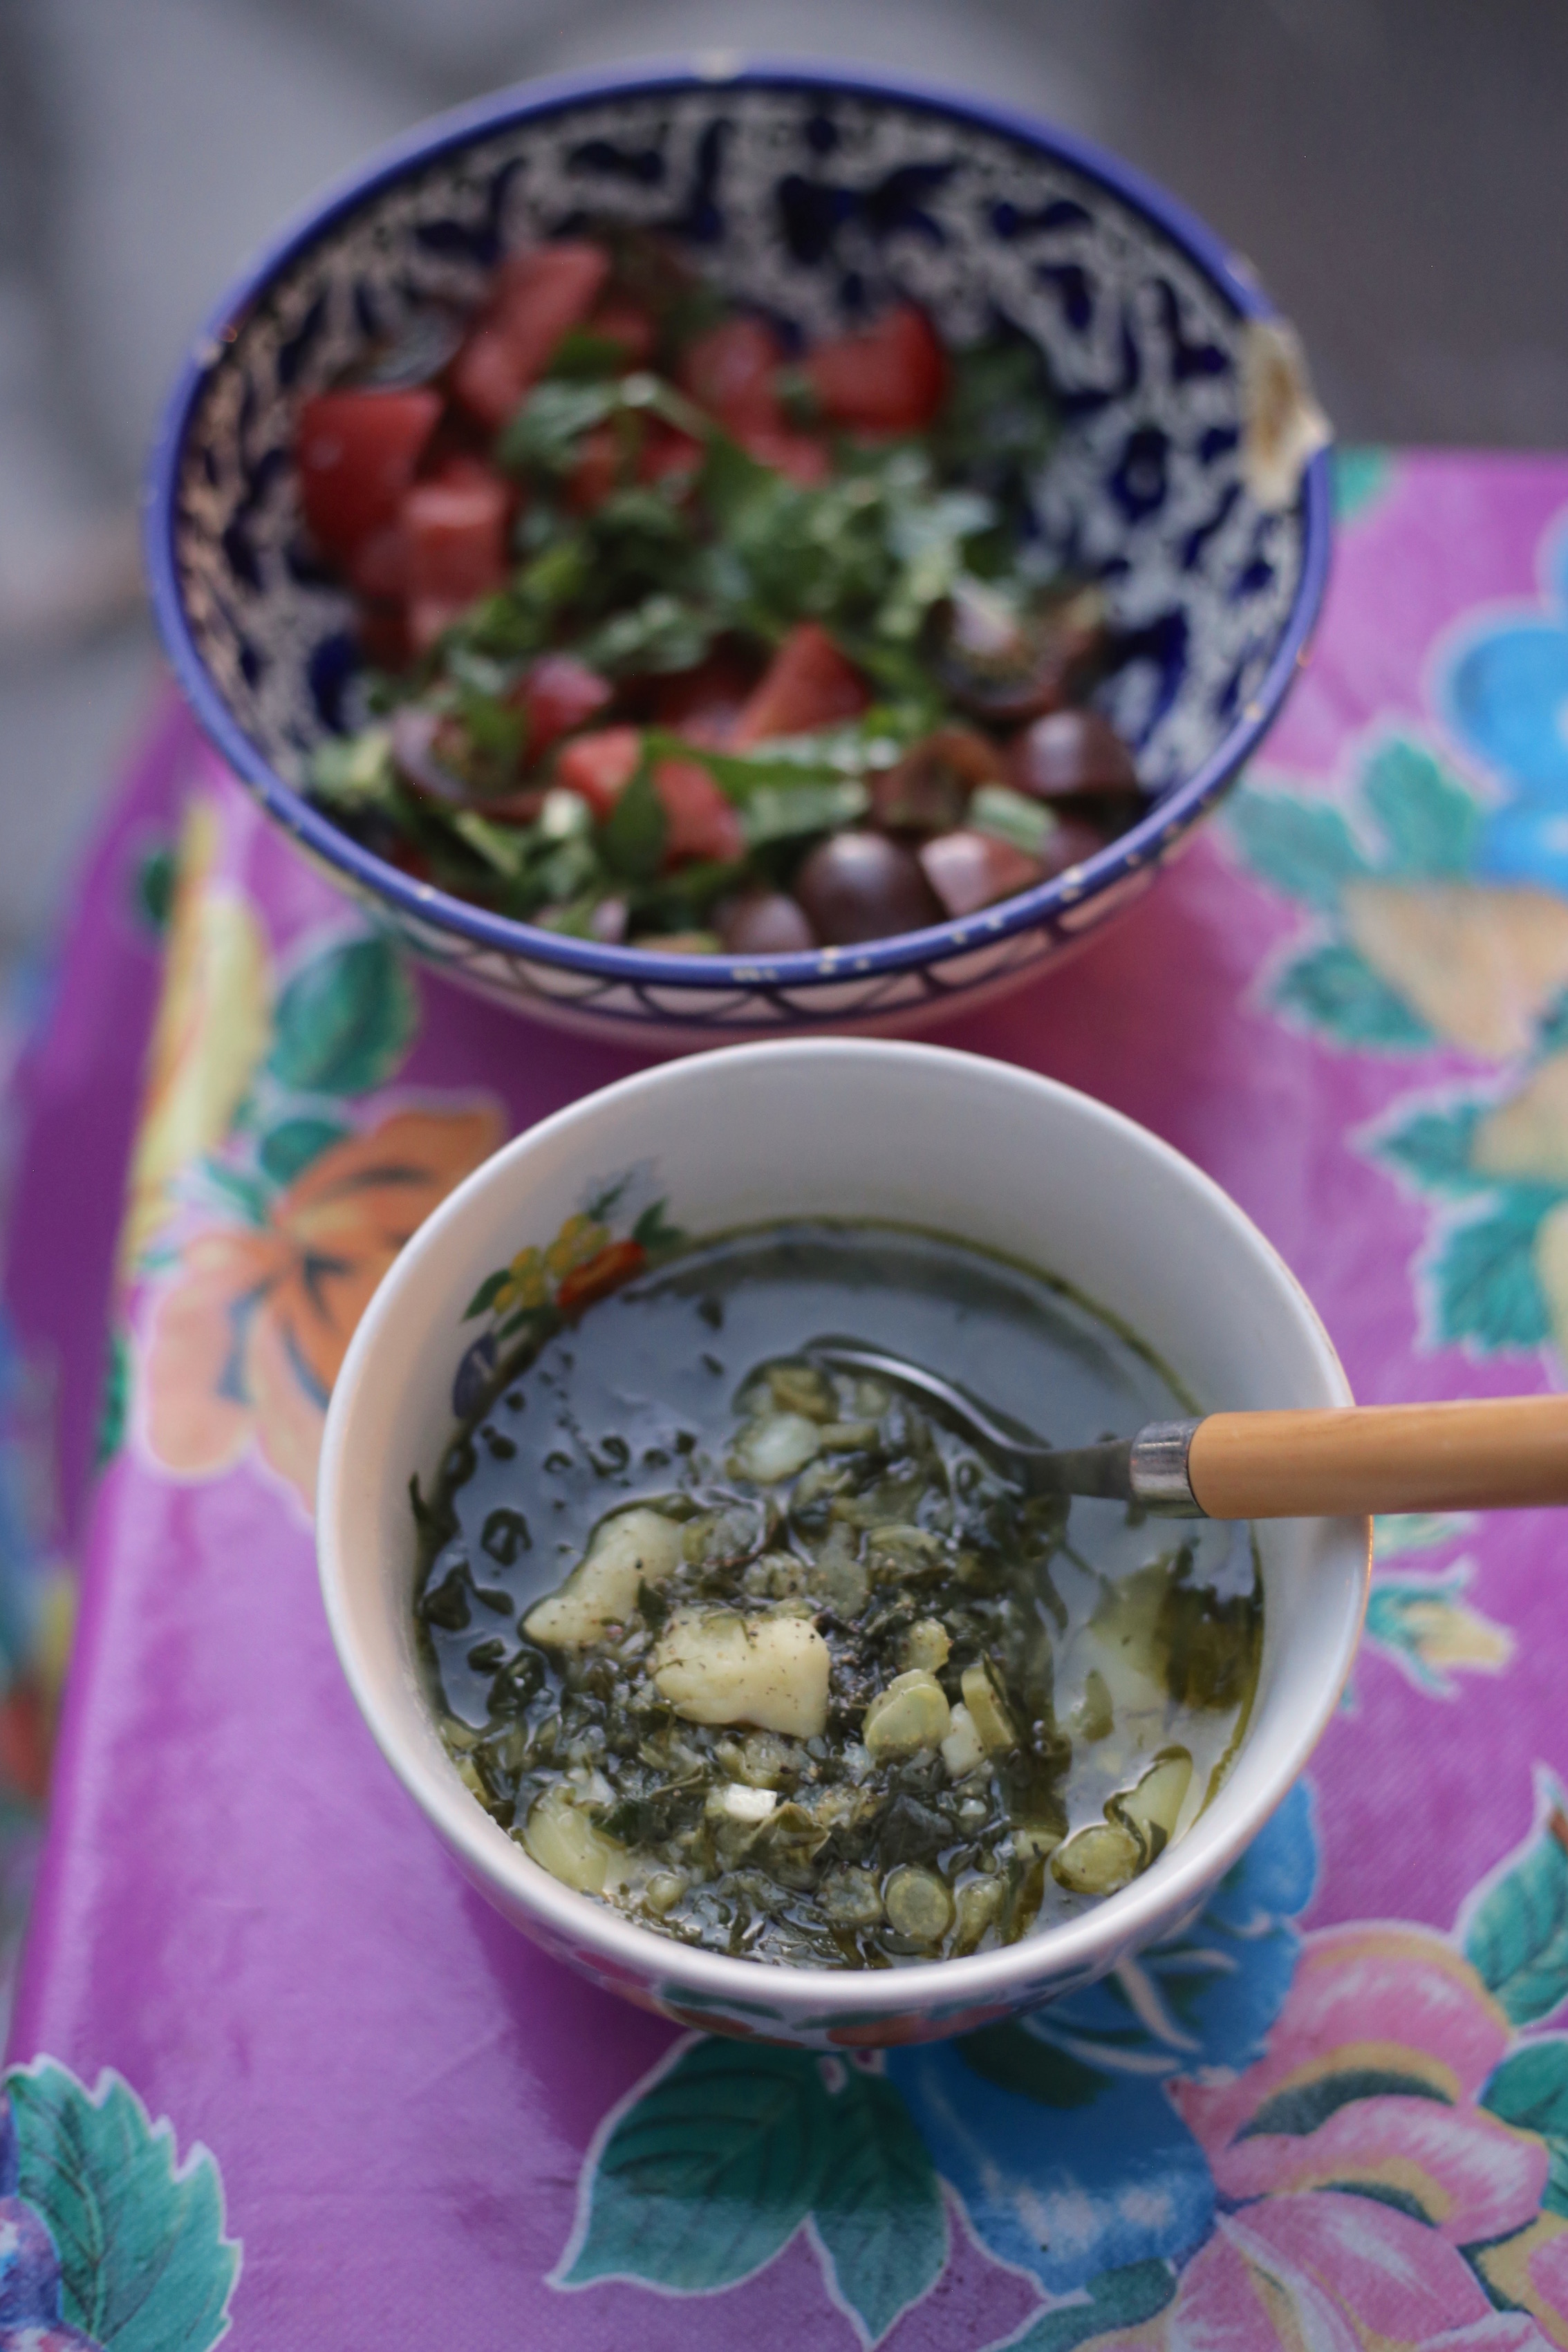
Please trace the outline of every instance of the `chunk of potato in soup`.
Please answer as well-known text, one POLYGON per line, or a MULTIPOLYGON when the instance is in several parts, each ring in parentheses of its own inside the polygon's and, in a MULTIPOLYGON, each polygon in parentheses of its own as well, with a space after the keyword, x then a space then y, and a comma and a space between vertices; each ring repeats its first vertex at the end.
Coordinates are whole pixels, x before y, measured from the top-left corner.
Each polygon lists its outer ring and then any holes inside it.
POLYGON ((714 1951, 805 1967, 897 1966, 988 1949, 1077 1914, 1155 1864, 1211 1795, 1243 1737, 1258 1674, 1263 1604, 1249 1529, 1143 1521, 1120 1504, 1026 1496, 942 1416, 889 1384, 830 1372, 808 1349, 826 1330, 937 1366, 1058 1444, 1079 1444, 1193 1409, 1173 1378, 1132 1336, 1058 1282, 956 1242, 895 1227, 778 1225, 674 1248, 637 1280, 500 1367, 483 1409, 454 1436, 419 1522, 416 1618, 432 1698, 453 1763, 475 1797, 544 1870, 654 1930, 714 1951))

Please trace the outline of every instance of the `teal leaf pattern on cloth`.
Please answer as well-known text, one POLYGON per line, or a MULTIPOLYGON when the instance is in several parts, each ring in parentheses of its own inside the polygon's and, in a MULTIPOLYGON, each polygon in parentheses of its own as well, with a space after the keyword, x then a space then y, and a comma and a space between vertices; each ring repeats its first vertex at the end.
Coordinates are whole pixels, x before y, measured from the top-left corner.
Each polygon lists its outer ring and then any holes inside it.
POLYGON ((1467 1345, 1481 1354, 1540 1348, 1550 1337, 1551 1319, 1535 1264, 1535 1242, 1540 1224, 1557 1196, 1536 1186, 1512 1188, 1497 1204, 1478 1216, 1443 1229, 1436 1244, 1427 1273, 1436 1339, 1440 1345, 1467 1345))
POLYGON ((679 2048, 674 2063, 635 2095, 615 2121, 592 2170, 584 2221, 559 2273, 559 2284, 576 2287, 606 2277, 632 2277, 691 2294, 731 2285, 773 2260, 806 2218, 816 2198, 832 2132, 820 2063, 805 2053, 701 2039, 679 2048))
POLYGON ((279 1083, 300 1092, 359 1095, 383 1085, 397 1069, 410 1047, 419 1018, 416 994, 400 952, 386 940, 369 934, 337 942, 310 958, 288 980, 277 1004, 268 1073, 279 1083))
POLYGON ((1539 2135, 1545 2141, 1550 2156, 1549 2183, 1543 2200, 1544 2209, 1568 2217, 1568 2038, 1554 2036, 1537 2039, 1510 2053, 1495 2073, 1482 2095, 1481 2104, 1506 2124, 1539 2135))
POLYGON ((1328 914, 1336 911, 1345 881, 1366 875, 1369 866, 1342 814, 1329 803, 1245 787, 1232 800, 1229 826, 1247 863, 1260 878, 1285 895, 1328 914))
POLYGON ((60 2258, 63 2318, 108 2352, 205 2352, 226 2334, 241 2250, 226 2233, 222 2189, 216 2160, 198 2145, 178 2162, 171 2126, 152 2124, 141 2101, 119 2075, 107 2072, 91 2095, 68 2070, 48 2058, 8 2072, 5 2081, 16 2135, 20 2194, 47 2223, 60 2258))
POLYGON ((1386 846, 1386 865, 1406 878, 1462 878, 1472 867, 1482 829, 1482 809, 1472 794, 1447 772, 1428 749, 1407 739, 1394 738, 1377 747, 1361 772, 1362 798, 1386 846))
POLYGON ((260 1167, 275 1185, 287 1186, 331 1145, 342 1139, 348 1131, 341 1123, 316 1117, 301 1117, 283 1119, 263 1135, 257 1152, 260 1167))
POLYGON ((1462 1099, 1437 1107, 1419 1107, 1369 1134, 1367 1146, 1419 1192, 1460 1198, 1495 1190, 1497 1178, 1475 1170, 1472 1154, 1483 1107, 1479 1101, 1462 1099))
POLYGON ((830 2129, 824 2174, 814 2209, 815 2231, 830 2267, 837 2299, 850 2310, 866 2342, 875 2344, 890 2329, 903 2311, 922 2298, 935 2283, 947 2260, 947 2221, 940 2185, 925 2142, 910 2128, 908 2109, 894 2087, 879 2075, 851 2065, 829 2099, 830 2129))
POLYGON ((1341 1044, 1368 1051, 1405 1053, 1430 1045, 1433 1037, 1427 1024, 1351 945, 1336 940, 1308 950, 1287 964, 1274 985, 1278 1010, 1341 1044))
POLYGON ((1083 2299, 1048 2312, 1009 2345, 1007 2352, 1070 2352, 1109 2331, 1134 2326, 1157 2315, 1173 2299, 1177 2275, 1167 2263, 1149 2260, 1102 2273, 1089 2284, 1083 2299))
POLYGON ((1552 2015, 1568 1998, 1568 1801, 1553 1778, 1543 1771, 1539 1777, 1536 1824, 1528 1839, 1473 1901, 1464 1927, 1464 1952, 1489 1990, 1516 2026, 1538 2022, 1552 2015))

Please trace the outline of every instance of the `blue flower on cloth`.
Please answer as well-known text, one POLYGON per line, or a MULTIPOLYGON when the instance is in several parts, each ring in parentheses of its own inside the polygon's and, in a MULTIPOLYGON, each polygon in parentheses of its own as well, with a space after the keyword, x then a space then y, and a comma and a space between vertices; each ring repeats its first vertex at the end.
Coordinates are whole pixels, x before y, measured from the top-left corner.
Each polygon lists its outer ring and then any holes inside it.
POLYGON ((1310 1897, 1317 1867, 1308 1792, 1300 1785, 1188 1928, 1121 1966, 1109 1979, 1030 2015, 962 2040, 889 2052, 887 2075, 904 2097, 940 2173, 960 2193, 975 2233, 993 2255, 1031 2273, 1052 2295, 1071 2292, 1109 2271, 1152 2260, 1184 2260, 1208 2236, 1215 2216, 1215 2189, 1207 2157, 1165 2094, 1168 2080, 1219 2067, 1241 2070, 1257 2060, 1289 1991, 1300 1944, 1292 1922, 1310 1897))
POLYGON ((1485 819, 1475 864, 1476 873, 1510 883, 1537 883, 1568 894, 1568 527, 1559 527, 1544 541, 1542 566, 1544 594, 1540 604, 1487 618, 1468 632, 1450 656, 1437 687, 1438 709, 1452 734, 1503 788, 1507 796, 1485 819))

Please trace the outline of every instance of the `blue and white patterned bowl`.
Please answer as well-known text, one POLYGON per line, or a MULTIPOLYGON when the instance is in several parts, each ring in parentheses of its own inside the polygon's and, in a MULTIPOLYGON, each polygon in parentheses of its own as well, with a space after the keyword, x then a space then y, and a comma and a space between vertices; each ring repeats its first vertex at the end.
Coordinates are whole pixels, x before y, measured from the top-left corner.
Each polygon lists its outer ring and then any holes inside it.
POLYGON ((151 475, 148 544, 155 611, 183 688, 219 751, 317 865, 452 978, 527 1012, 651 1045, 814 1028, 898 1030, 1016 985, 1143 890, 1233 779, 1279 709, 1321 600, 1331 541, 1328 457, 1313 457, 1283 507, 1261 505, 1248 486, 1247 355, 1272 306, 1212 234, 1125 166, 1064 134, 993 106, 812 65, 652 68, 530 85, 426 125, 327 195, 262 256, 225 299, 175 389, 151 475), (1142 821, 1096 856, 1001 907, 885 941, 765 960, 659 954, 568 939, 470 906, 401 873, 342 834, 300 792, 310 746, 340 721, 355 662, 346 598, 320 583, 302 549, 289 447, 295 407, 410 307, 435 296, 471 299, 506 249, 610 215, 666 228, 724 291, 816 336, 902 292, 925 305, 948 341, 972 341, 1002 313, 1041 345, 1067 426, 1036 493, 1041 521, 1079 569, 1102 578, 1134 653, 1104 698, 1154 794, 1142 821))

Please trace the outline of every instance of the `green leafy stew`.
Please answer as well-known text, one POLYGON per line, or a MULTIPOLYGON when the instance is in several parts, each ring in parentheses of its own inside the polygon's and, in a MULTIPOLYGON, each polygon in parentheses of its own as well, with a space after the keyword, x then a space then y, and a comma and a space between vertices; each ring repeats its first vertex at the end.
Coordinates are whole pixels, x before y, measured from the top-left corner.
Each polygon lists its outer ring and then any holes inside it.
POLYGON ((826 1370, 810 1343, 833 1331, 934 1366, 1060 1444, 1081 1444, 1192 1408, 1142 1345, 1060 1283, 953 1241, 897 1227, 804 1224, 753 1229, 685 1247, 499 1369, 483 1408, 453 1437, 428 1499, 416 1488, 418 1637, 445 1744, 473 1796, 546 1870, 661 1933, 716 1952, 805 1966, 882 1967, 990 1949, 1081 1911, 1149 1866, 1212 1795, 1241 1740, 1257 1680, 1263 1605, 1250 1529, 1148 1520, 1117 1503, 1028 1497, 941 1415, 889 1384, 826 1370))

